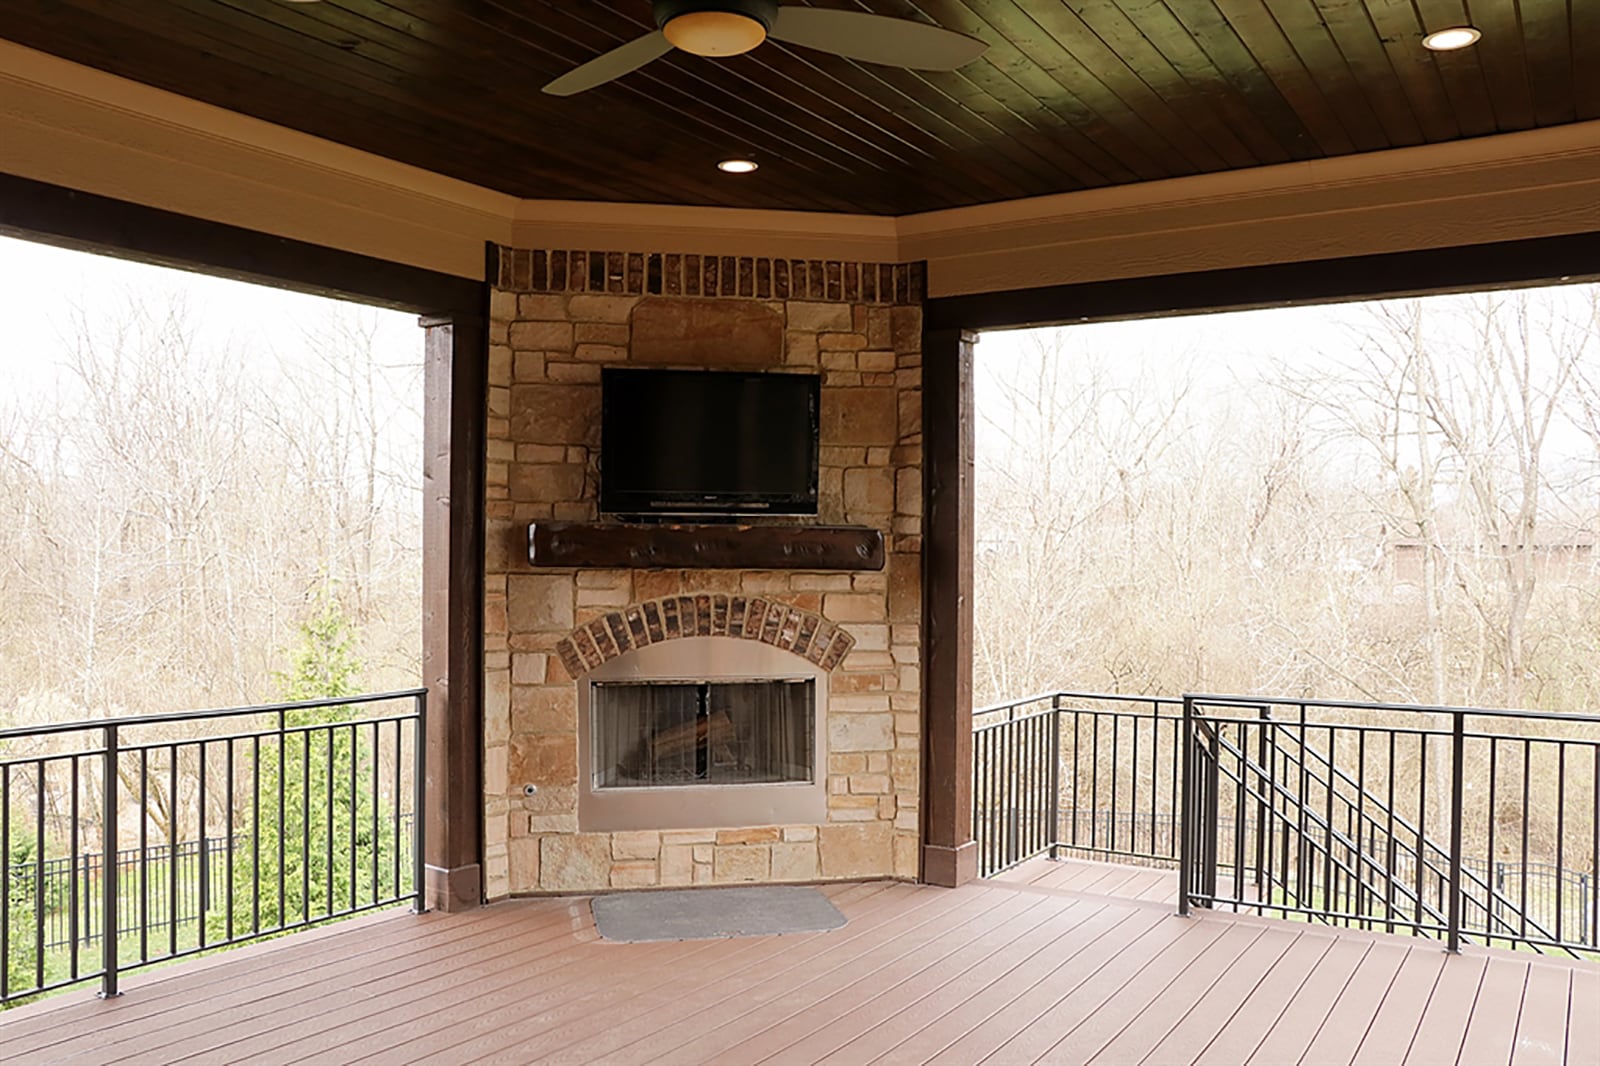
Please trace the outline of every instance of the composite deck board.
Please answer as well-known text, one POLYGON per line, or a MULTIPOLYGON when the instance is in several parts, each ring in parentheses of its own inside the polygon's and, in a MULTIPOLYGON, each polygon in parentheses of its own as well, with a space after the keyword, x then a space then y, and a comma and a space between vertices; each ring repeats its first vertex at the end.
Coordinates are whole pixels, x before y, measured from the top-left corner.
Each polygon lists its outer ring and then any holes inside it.
POLYGON ((1362 1038, 1354 1058, 1356 1066, 1387 1066, 1404 1060, 1412 1045, 1422 1019, 1449 958, 1443 951, 1430 953, 1412 951, 1407 953, 1362 1038))
POLYGON ((1275 962, 1283 957, 1299 934, 1297 930, 1263 929, 1219 974, 1193 967, 1099 1050, 1091 1062, 1106 1064, 1134 1061, 1192 1062, 1228 1020, 1236 1006, 1252 992, 1275 962))
POLYGON ((1187 920, 1174 914, 1171 871, 1040 858, 995 879, 954 890, 881 882, 824 886, 849 921, 841 929, 805 934, 680 942, 612 943, 597 937, 585 899, 518 899, 460 915, 391 912, 123 978, 125 996, 104 1003, 79 990, 0 1015, 0 1061, 38 1063, 599 1062, 846 1063, 1205 1063, 1356 1062, 1585 1064, 1600 1062, 1600 965, 1475 947, 1450 957, 1436 941, 1200 910, 1187 920))
POLYGON ((1352 937, 1338 939, 1282 1009, 1249 1058, 1242 1061, 1260 1066, 1299 1061, 1326 1019, 1335 1000, 1341 994, 1363 959, 1374 946, 1374 941, 1352 937))
POLYGON ((1411 945, 1393 942, 1376 943, 1366 954, 1334 1004, 1303 1057, 1309 1062, 1352 1062, 1377 1013, 1386 1000, 1397 975, 1411 954, 1411 945))
MULTIPOLYGON (((1513 1047, 1512 1066, 1558 1066, 1564 1061, 1567 1022, 1571 995, 1571 970, 1535 964, 1530 968, 1522 1010, 1519 1015, 1517 1029, 1513 1047)), ((1590 1010, 1600 1009, 1600 1004, 1591 1002, 1590 1010)))
POLYGON ((1487 965, 1488 959, 1464 956, 1443 968, 1431 994, 1425 1013, 1404 1059, 1407 1066, 1432 1066, 1436 1064, 1455 1062, 1459 1056, 1468 1021, 1473 1010, 1487 965))
POLYGON ((709 1061, 818 1062, 823 1056, 818 1050, 793 1047, 798 1038, 820 1032, 828 1042, 846 1041, 886 1019, 902 1016, 915 1009, 923 1000, 948 988, 951 979, 967 980, 974 974, 993 973, 996 958, 1019 962, 1025 958, 1025 945, 1047 945, 1078 929, 1101 908, 1086 903, 1065 909, 1047 903, 1042 916, 1037 908, 1028 912, 1026 922, 1014 921, 986 937, 959 945, 941 944, 941 953, 920 959, 905 956, 898 966, 875 972, 862 982, 849 985, 804 1011, 793 1013, 782 1023, 763 1030, 760 1039, 709 1061))
POLYGON ((1513 1050, 1517 1023, 1523 1006, 1530 966, 1526 961, 1497 958, 1491 958, 1484 974, 1464 1036, 1460 1059, 1464 1062, 1486 1062, 1509 1063, 1513 1050))

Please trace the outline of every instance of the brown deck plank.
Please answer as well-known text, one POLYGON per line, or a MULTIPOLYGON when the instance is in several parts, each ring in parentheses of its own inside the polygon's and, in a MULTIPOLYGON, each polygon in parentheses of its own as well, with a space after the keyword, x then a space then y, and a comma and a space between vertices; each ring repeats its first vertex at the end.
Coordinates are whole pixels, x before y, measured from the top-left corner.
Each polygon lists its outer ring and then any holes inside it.
POLYGON ((1600 969, 1573 969, 1567 1031, 1566 1062, 1571 1066, 1600 1061, 1600 969))
POLYGON ((1233 1014, 1295 948, 1303 936, 1302 929, 1267 928, 1220 976, 1165 1033, 1157 1031, 1146 1032, 1132 1025, 1101 1051, 1101 1057, 1110 1062, 1145 1060, 1160 1062, 1193 1062, 1226 1026, 1233 1014))
POLYGON ((1009 1003, 931 1058, 932 1062, 973 1063, 984 1059, 1073 990, 1091 978, 1132 943, 1166 923, 1166 916, 1152 910, 1131 910, 1126 917, 1097 936, 1085 937, 1086 943, 1042 979, 1023 991, 1009 1003))
MULTIPOLYGON (((648 1053, 663 1053, 695 1037, 715 1023, 708 1019, 735 998, 753 1008, 782 998, 820 975, 839 972, 855 974, 875 952, 913 945, 999 906, 1010 892, 970 891, 945 892, 924 887, 915 891, 927 900, 927 911, 920 919, 895 917, 871 928, 848 924, 819 944, 816 950, 797 949, 783 954, 775 965, 750 971, 678 999, 670 989, 658 990, 636 1015, 561 1048, 562 1055, 576 1061, 628 1060, 648 1053)), ((1028 909, 1021 901, 1007 905, 1007 913, 1028 909)))
MULTIPOLYGON (((1048 906, 988 906, 980 901, 970 901, 967 911, 948 911, 936 920, 929 920, 894 940, 894 949, 903 953, 881 968, 845 986, 859 999, 858 982, 873 991, 899 968, 925 965, 926 957, 938 957, 940 952, 963 944, 962 931, 972 927, 959 921, 964 914, 982 928, 1020 923, 1026 925, 1049 921, 1055 909, 1048 906)), ((677 985, 663 980, 641 988, 625 1008, 633 1013, 646 1004, 656 1004, 665 1009, 660 1018, 681 1018, 694 1010, 694 1004, 710 1015, 705 1027, 710 1030, 729 985, 725 978, 706 985, 698 999, 689 999, 677 985)), ((525 1039, 538 1024, 538 1020, 531 1020, 469 1045, 451 1048, 451 1055, 486 1056, 486 1062, 507 1055, 506 1061, 517 1061, 517 1040, 525 1039)), ((798 956, 774 944, 785 970, 768 965, 758 975, 779 991, 765 1003, 780 1006, 786 997, 780 990, 787 984, 786 973, 794 972, 798 956)), ((819 935, 818 951, 837 960, 838 930, 819 935)), ((835 982, 810 990, 823 996, 839 987, 835 982)), ((554 1047, 555 1041, 539 1033, 541 1047, 554 1047)), ((842 980, 859 974, 853 967, 842 974, 842 980)), ((604 1025, 587 1028, 591 1034, 604 1025)), ((820 1001, 809 1010, 822 1007, 820 1001)))
POLYGON ((1425 942, 1419 942, 1405 957, 1357 1048, 1353 1062, 1367 1066, 1387 1066, 1402 1061, 1411 1048, 1432 995, 1451 956, 1425 942))
POLYGON ((1571 997, 1571 969, 1535 963, 1530 968, 1517 1025, 1511 1062, 1513 1066, 1561 1066, 1565 1058, 1566 1031, 1571 997))
MULTIPOLYGON (((1354 1056, 1401 968, 1412 949, 1410 945, 1385 939, 1374 944, 1338 997, 1304 1055, 1307 1062, 1349 1062, 1354 1056)), ((1430 944, 1426 950, 1438 950, 1430 944)))
POLYGON ((1149 888, 1139 893, 1135 898, 1143 901, 1175 904, 1177 895, 1177 877, 1175 872, 1167 871, 1156 871, 1159 875, 1149 888))
POLYGON ((1463 955, 1448 959, 1433 990, 1419 1026, 1405 1059, 1407 1066, 1440 1066, 1458 1061, 1467 1028, 1488 963, 1487 957, 1463 955))
MULTIPOLYGON (((361 939, 359 933, 371 924, 395 922, 406 930, 406 936, 459 935, 447 917, 437 914, 416 915, 392 911, 291 934, 296 946, 305 945, 305 954, 288 963, 279 950, 286 941, 282 939, 257 942, 212 956, 191 960, 176 968, 131 971, 123 975, 123 987, 140 989, 137 1000, 124 996, 108 1001, 95 1000, 91 987, 69 991, 19 1010, 6 1012, 6 1025, 0 1029, 0 1061, 5 1061, 5 1046, 32 1039, 37 1033, 58 1031, 59 1025, 54 1016, 59 1013, 80 1014, 86 1005, 94 1007, 97 1019, 111 1025, 113 1020, 145 1011, 153 1001, 170 998, 184 1003, 184 997, 209 986, 211 969, 225 964, 231 972, 250 973, 292 965, 310 968, 318 957, 336 957, 361 939)), ((382 943, 367 943, 353 950, 376 950, 382 943)))
POLYGON ((855 1010, 843 1023, 818 1030, 800 1044, 790 1045, 781 1060, 797 1063, 837 1061, 854 1064, 890 1050, 901 1060, 926 1061, 1052 975, 1092 944, 1139 913, 1131 909, 1086 902, 1082 905, 1094 910, 1090 917, 1009 968, 1001 977, 971 989, 970 975, 963 975, 903 1013, 873 1002, 855 1010), (947 1002, 948 996, 958 996, 957 1002, 947 1002))
MULTIPOLYGON (((62 1044, 78 1055, 172 1030, 167 1017, 191 1014, 197 997, 206 999, 208 1023, 229 1007, 249 1012, 274 991, 315 995, 315 984, 306 978, 339 968, 385 968, 413 959, 468 950, 479 942, 492 942, 504 938, 504 931, 494 917, 465 922, 423 922, 412 917, 381 926, 384 936, 366 935, 352 929, 347 938, 329 938, 307 946, 307 953, 274 951, 245 959, 237 969, 229 968, 229 982, 217 990, 204 977, 211 976, 209 967, 199 977, 182 971, 160 977, 145 988, 132 984, 132 977, 123 983, 130 991, 113 1003, 97 1004, 96 1025, 91 1028, 51 1026, 49 1044, 33 1043, 34 1048, 62 1044)), ((561 908, 550 908, 529 926, 530 931, 557 937, 570 934, 570 921, 561 908)), ((8 1026, 5 1036, 9 1042, 26 1036, 24 1031, 12 1032, 8 1026)), ((0 1060, 9 1057, 9 1050, 0 1043, 0 1060)), ((276 941, 271 944, 280 948, 290 941, 276 941)))
MULTIPOLYGON (((762 1052, 760 1043, 766 1030, 779 1024, 828 995, 831 989, 819 984, 828 974, 806 973, 804 983, 788 985, 782 992, 738 1016, 712 1025, 723 1012, 715 1011, 712 1018, 702 1020, 689 1040, 677 1042, 654 1060, 663 1063, 682 1063, 696 1066, 739 1047, 737 1058, 759 1058, 762 1052), (757 1044, 747 1051, 741 1047, 748 1040, 757 1044)), ((1005 914, 1006 921, 994 927, 981 916, 963 927, 959 935, 968 941, 960 947, 964 960, 981 959, 1018 941, 1056 910, 1042 897, 1038 907, 1030 907, 1019 915, 1005 914)), ((838 977, 857 976, 871 995, 881 993, 880 978, 887 968, 858 965, 839 972, 838 977)), ((893 946, 897 959, 905 958, 920 964, 924 945, 899 942, 893 946)))
POLYGON ((1095 1012, 1061 1038, 1045 1055, 1053 1061, 1093 1062, 1120 1037, 1127 1036, 1133 1054, 1106 1056, 1105 1062, 1138 1061, 1149 1048, 1160 1041, 1204 993, 1265 931, 1259 927, 1222 922, 1223 931, 1181 969, 1172 963, 1181 956, 1161 956, 1121 988, 1114 1000, 1095 1012), (1129 1032, 1143 1022, 1143 1029, 1129 1032))
POLYGON ((1094 974, 1093 979, 1080 984, 997 1050, 993 1056, 1000 1062, 1032 1062, 1051 1053, 1058 1041, 1115 999, 1119 992, 1148 967, 1158 965, 1158 971, 1179 971, 1202 953, 1223 933, 1226 924, 1173 917, 1125 948, 1094 974))
MULTIPOLYGON (((522 959, 515 959, 481 980, 443 990, 424 987, 388 990, 365 1001, 363 1016, 341 1025, 337 1041, 320 1036, 320 1026, 313 1019, 274 1032, 275 1046, 270 1053, 241 1060, 252 1062, 294 1062, 311 1052, 353 1045, 348 1055, 366 1054, 378 1047, 389 1047, 430 1033, 440 1027, 440 1015, 446 1011, 455 1026, 517 1004, 527 1009, 531 995, 525 985, 532 977, 522 959), (392 1013, 400 1006, 406 1007, 405 1020, 396 1026, 392 1013)), ((773 940, 765 937, 699 942, 707 952, 689 951, 698 979, 726 955, 757 954, 773 940)), ((833 896, 841 906, 860 906, 864 915, 880 909, 893 914, 904 897, 887 891, 888 884, 856 885, 853 892, 833 896)), ((659 956, 661 968, 681 964, 686 956, 670 952, 659 956)), ((656 967, 642 967, 623 976, 632 981, 634 974, 655 976, 656 967)))
MULTIPOLYGON (((305 1036, 291 1028, 273 1033, 283 1055, 272 1061, 299 1061, 300 1044, 286 1042, 286 1036, 322 1051, 337 1052, 330 1057, 340 1062, 388 1054, 398 1048, 425 1050, 436 1044, 451 1045, 508 1026, 502 1011, 513 1010, 518 1023, 531 1015, 557 1011, 580 997, 611 992, 624 980, 660 981, 659 972, 690 967, 695 973, 721 955, 748 951, 763 952, 778 938, 764 937, 642 944, 598 943, 607 954, 596 959, 616 974, 600 993, 583 983, 567 980, 568 972, 546 966, 531 971, 523 958, 505 960, 490 977, 468 983, 455 982, 442 996, 437 988, 424 987, 409 995, 419 1005, 396 1024, 394 999, 377 1005, 369 1023, 341 1029, 338 1041, 328 1042, 314 1032, 305 1036)), ((885 921, 904 914, 912 888, 879 884, 861 898, 837 897, 845 907, 858 902, 868 923, 875 914, 885 921)))
POLYGON ((1491 955, 1462 1044, 1461 1059, 1463 1063, 1491 1062, 1509 1063, 1513 1049, 1517 1020, 1520 1014, 1530 966, 1526 962, 1491 955))
POLYGON ((581 938, 562 924, 536 923, 528 926, 506 925, 482 933, 455 948, 460 964, 428 979, 439 956, 431 951, 371 960, 356 966, 353 960, 338 960, 330 968, 341 973, 339 996, 328 996, 320 982, 306 982, 302 973, 276 978, 259 985, 234 989, 226 1004, 212 1003, 204 1014, 155 1028, 148 1027, 103 1049, 109 1057, 130 1057, 159 1051, 169 1062, 193 1054, 217 1052, 230 1047, 229 1058, 245 1054, 248 1049, 276 1041, 276 1030, 296 1022, 335 1016, 341 1021, 351 1020, 353 1005, 375 986, 428 991, 472 982, 506 959, 514 958, 522 965, 537 965, 541 973, 582 958, 590 950, 593 934, 581 938))
POLYGON ((586 898, 513 901, 461 915, 379 915, 128 977, 126 997, 106 1004, 79 992, 0 1014, 0 1060, 20 1063, 323 1062, 597 1062, 620 1065, 648 1059, 702 1062, 923 1062, 1009 1066, 1016 1062, 1207 1064, 1376 1061, 1600 1064, 1600 965, 1478 948, 1447 957, 1436 942, 1217 912, 1180 920, 1168 905, 1123 898, 1158 891, 1171 872, 1093 862, 1037 860, 1034 880, 980 882, 954 890, 881 882, 826 887, 850 921, 840 930, 780 937, 623 945, 597 940, 586 898))
POLYGON ((1070 926, 1054 923, 1014 951, 991 954, 975 963, 947 968, 917 987, 902 986, 895 996, 873 1001, 848 1015, 844 1024, 828 1026, 811 1046, 794 1046, 774 1061, 790 1063, 874 1061, 880 1055, 923 1061, 1055 969, 1100 933, 1115 927, 1127 913, 1126 908, 1094 901, 1080 901, 1071 908, 1081 920, 1070 926), (832 1044, 825 1054, 816 1053, 820 1044, 832 1044))
POLYGON ((1291 998, 1246 1062, 1263 1066, 1299 1061, 1353 975, 1374 946, 1374 942, 1364 938, 1339 938, 1291 998))
MULTIPOLYGON (((1253 990, 1234 1006, 1230 1015, 1224 1019, 1220 1031, 1191 1059, 1209 1066, 1235 1066, 1248 1060, 1281 1016, 1303 985, 1323 962, 1338 942, 1334 937, 1301 929, 1294 944, 1283 954, 1253 990)), ((1189 1061, 1180 1054, 1170 1061, 1189 1061)), ((1175 1033, 1170 1039, 1181 1040, 1183 1035, 1175 1033)))

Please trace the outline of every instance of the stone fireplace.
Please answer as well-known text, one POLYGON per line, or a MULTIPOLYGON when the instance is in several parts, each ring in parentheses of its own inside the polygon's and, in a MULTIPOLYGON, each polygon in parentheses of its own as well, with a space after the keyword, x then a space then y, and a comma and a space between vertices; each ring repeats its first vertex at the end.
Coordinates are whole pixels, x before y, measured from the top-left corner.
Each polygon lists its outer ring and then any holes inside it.
POLYGON ((491 307, 485 626, 485 876, 488 896, 732 882, 785 882, 918 875, 920 784, 921 450, 920 275, 909 265, 641 253, 606 253, 499 249, 500 272, 491 307), (814 519, 742 518, 749 526, 864 526, 882 535, 882 569, 774 569, 755 566, 531 566, 529 523, 598 523, 600 369, 627 364, 821 374, 819 513, 814 519))

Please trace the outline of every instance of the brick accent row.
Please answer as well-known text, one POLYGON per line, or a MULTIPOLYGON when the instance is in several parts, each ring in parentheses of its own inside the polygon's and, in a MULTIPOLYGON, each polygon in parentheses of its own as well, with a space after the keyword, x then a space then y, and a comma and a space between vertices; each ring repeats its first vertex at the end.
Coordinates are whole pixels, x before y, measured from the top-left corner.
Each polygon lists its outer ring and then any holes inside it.
POLYGON ((919 305, 926 295, 926 271, 924 262, 888 263, 685 254, 675 253, 498 248, 497 287, 519 293, 607 293, 612 294, 723 297, 894 305, 919 305))
POLYGON ((630 650, 670 640, 696 636, 721 636, 758 641, 794 653, 830 672, 839 665, 854 645, 855 637, 816 613, 761 597, 715 593, 664 597, 613 611, 573 630, 555 646, 568 675, 575 679, 630 650))

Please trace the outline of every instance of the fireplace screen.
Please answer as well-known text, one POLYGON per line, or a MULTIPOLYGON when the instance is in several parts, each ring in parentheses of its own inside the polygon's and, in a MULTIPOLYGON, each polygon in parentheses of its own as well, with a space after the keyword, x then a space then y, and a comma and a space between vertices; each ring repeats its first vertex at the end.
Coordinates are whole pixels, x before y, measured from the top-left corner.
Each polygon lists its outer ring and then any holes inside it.
POLYGON ((591 693, 594 789, 810 782, 814 780, 815 682, 808 680, 719 682, 596 683, 591 693))

